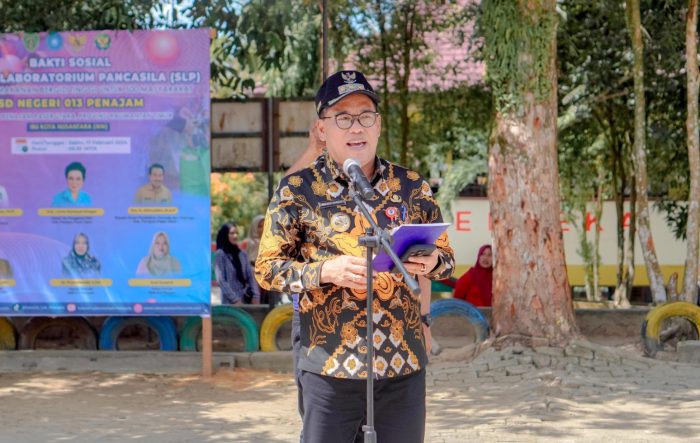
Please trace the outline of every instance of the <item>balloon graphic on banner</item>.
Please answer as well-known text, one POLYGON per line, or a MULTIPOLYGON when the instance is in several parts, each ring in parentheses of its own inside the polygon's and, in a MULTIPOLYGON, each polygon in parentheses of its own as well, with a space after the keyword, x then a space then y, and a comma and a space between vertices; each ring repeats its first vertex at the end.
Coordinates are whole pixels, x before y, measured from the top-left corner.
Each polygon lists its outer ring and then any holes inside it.
POLYGON ((0 74, 7 76, 9 73, 20 72, 22 71, 24 64, 23 60, 18 57, 14 55, 9 54, 0 58, 0 74))
POLYGON ((146 53, 149 59, 158 64, 165 65, 174 61, 179 55, 180 49, 176 38, 172 33, 164 32, 156 32, 149 35, 146 41, 146 53))

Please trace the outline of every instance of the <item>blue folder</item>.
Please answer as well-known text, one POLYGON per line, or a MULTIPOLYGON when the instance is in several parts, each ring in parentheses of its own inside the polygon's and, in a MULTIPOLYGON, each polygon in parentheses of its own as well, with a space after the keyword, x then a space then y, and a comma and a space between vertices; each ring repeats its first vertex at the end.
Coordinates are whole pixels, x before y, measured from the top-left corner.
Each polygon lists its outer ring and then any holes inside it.
MULTIPOLYGON (((393 242, 392 249, 400 258, 406 250, 411 246, 415 244, 434 244, 440 235, 446 230, 450 223, 433 223, 431 224, 405 224, 393 229, 391 235, 393 242)), ((373 261, 373 267, 376 272, 389 272, 393 270, 394 264, 388 254, 382 249, 375 257, 373 261)))

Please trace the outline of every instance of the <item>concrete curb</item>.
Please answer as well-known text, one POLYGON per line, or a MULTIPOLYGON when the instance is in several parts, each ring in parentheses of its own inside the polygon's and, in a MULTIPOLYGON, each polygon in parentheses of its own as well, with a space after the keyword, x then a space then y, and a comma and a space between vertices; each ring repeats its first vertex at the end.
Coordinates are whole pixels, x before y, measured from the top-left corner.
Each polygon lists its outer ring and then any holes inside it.
MULTIPOLYGON (((73 373, 89 372, 130 373, 161 373, 168 374, 201 372, 202 362, 201 354, 185 352, 141 351, 98 351, 35 350, 31 351, 0 351, 0 373, 35 372, 50 372, 73 373)), ((235 363, 235 355, 231 353, 213 353, 212 368, 233 370, 235 363)))
MULTIPOLYGON (((79 373, 86 372, 131 373, 157 373, 168 374, 201 372, 202 358, 201 353, 194 352, 132 351, 30 350, 28 351, 0 351, 0 373, 41 372, 79 373)), ((214 371, 231 370, 235 367, 255 369, 265 369, 280 372, 293 372, 292 351, 281 351, 279 352, 235 352, 214 352, 212 364, 214 371)))

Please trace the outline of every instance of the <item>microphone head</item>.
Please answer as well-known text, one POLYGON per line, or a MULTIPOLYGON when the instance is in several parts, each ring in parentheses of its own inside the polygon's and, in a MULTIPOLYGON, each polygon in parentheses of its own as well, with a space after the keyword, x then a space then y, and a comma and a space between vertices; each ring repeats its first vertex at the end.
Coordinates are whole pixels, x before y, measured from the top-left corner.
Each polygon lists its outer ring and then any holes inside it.
POLYGON ((361 168, 360 164, 359 164, 358 160, 357 160, 353 158, 349 158, 344 161, 342 168, 345 173, 347 176, 351 176, 350 172, 349 171, 350 167, 354 165, 361 168))

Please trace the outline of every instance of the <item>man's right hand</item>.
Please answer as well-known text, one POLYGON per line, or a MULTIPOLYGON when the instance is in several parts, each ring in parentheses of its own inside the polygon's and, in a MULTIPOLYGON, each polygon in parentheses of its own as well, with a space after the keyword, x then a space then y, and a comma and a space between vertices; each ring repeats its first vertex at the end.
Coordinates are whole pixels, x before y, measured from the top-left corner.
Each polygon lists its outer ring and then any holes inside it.
POLYGON ((321 268, 320 283, 325 284, 330 283, 340 287, 344 287, 361 290, 366 290, 367 286, 366 258, 344 255, 324 261, 321 268))

